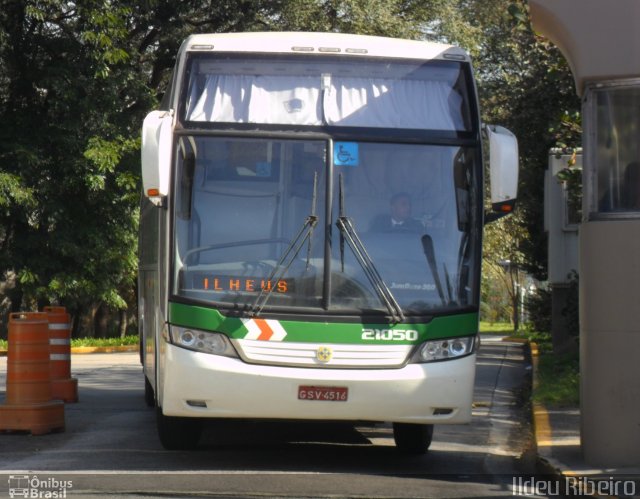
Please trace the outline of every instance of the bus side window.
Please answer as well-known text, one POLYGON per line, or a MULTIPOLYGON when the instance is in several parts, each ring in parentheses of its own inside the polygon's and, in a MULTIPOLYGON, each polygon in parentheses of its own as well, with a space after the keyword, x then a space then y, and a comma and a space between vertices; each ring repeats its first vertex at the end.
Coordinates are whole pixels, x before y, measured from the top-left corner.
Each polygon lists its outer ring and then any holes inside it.
POLYGON ((469 165, 464 156, 464 152, 461 151, 454 160, 454 180, 458 229, 462 232, 466 231, 469 221, 469 187, 471 183, 471 172, 469 165))
POLYGON ((180 196, 179 194, 180 204, 178 210, 178 216, 183 219, 188 220, 191 218, 192 203, 193 197, 194 174, 196 166, 196 158, 194 152, 188 152, 183 161, 182 170, 182 176, 180 184, 180 196))

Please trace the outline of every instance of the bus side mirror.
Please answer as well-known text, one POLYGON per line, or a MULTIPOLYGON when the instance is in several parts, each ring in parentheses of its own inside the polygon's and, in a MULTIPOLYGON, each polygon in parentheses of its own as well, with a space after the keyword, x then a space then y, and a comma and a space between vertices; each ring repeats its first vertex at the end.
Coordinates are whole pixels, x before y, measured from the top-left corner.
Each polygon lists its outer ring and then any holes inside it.
POLYGON ((496 220, 512 212, 515 206, 517 196, 518 174, 519 161, 517 140, 514 134, 505 128, 493 125, 485 125, 484 129, 489 140, 490 156, 490 181, 492 210, 484 215, 486 223, 496 220))
POLYGON ((144 118, 142 130, 141 158, 143 189, 144 194, 154 205, 162 205, 164 199, 169 192, 172 152, 172 135, 173 117, 171 112, 163 111, 153 111, 144 118))

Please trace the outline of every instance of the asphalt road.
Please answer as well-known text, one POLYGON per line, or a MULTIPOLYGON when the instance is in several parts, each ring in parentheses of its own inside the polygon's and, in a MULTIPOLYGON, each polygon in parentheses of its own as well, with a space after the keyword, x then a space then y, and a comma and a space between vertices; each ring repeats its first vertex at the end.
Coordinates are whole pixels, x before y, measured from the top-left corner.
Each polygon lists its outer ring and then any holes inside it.
MULTIPOLYGON (((25 489, 34 497, 33 489, 43 497, 131 497, 135 496, 272 497, 512 497, 513 476, 517 474, 531 475, 534 471, 530 451, 530 430, 522 392, 530 373, 520 344, 483 339, 479 357, 472 424, 460 426, 436 426, 433 443, 428 455, 416 457, 402 456, 395 451, 390 425, 363 426, 306 424, 246 423, 215 424, 207 427, 200 448, 192 452, 171 452, 163 450, 156 436, 154 411, 146 407, 143 398, 143 381, 137 353, 73 355, 72 374, 79 379, 79 403, 65 406, 66 432, 39 436, 16 433, 0 433, 0 498, 25 489)), ((0 399, 4 398, 6 358, 0 358, 0 399)))

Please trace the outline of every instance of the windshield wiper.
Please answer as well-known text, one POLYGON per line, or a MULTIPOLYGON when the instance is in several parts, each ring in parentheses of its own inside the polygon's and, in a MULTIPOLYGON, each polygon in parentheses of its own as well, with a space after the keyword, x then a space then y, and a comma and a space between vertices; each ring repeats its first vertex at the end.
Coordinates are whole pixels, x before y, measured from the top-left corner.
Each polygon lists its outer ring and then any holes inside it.
POLYGON ((405 317, 401 308, 391 291, 379 273, 367 251, 362 241, 358 235, 350 218, 345 215, 343 178, 341 173, 339 179, 339 216, 336 222, 336 225, 340 232, 340 246, 342 271, 344 272, 344 244, 345 240, 353 252, 356 258, 380 299, 388 310, 393 321, 398 322, 404 321, 405 317))
POLYGON ((278 261, 267 279, 267 290, 263 287, 251 308, 250 314, 257 317, 261 312, 279 281, 287 272, 290 267, 297 257, 306 242, 308 241, 306 268, 308 270, 311 251, 311 240, 314 229, 318 221, 318 216, 316 215, 317 193, 317 171, 314 176, 312 200, 311 203, 311 213, 306 217, 302 227, 294 238, 290 243, 278 261))
MULTIPOLYGON (((446 305, 446 301, 437 266, 432 238, 426 234, 422 236, 421 241, 424 253, 428 262, 437 290, 443 306, 446 305)), ((451 297, 451 294, 449 280, 447 275, 448 292, 451 297)), ((447 272, 445 266, 445 274, 447 272)))

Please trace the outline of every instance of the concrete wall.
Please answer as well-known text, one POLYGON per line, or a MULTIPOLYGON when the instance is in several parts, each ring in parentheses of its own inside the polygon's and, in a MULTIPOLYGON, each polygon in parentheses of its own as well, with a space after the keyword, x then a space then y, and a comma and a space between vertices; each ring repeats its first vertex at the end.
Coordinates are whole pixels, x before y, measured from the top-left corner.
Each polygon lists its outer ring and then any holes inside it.
POLYGON ((640 220, 618 221, 598 221, 582 223, 580 234, 580 274, 581 278, 580 297, 581 334, 580 339, 582 442, 583 455, 589 464, 607 467, 638 465, 640 459, 640 220))

